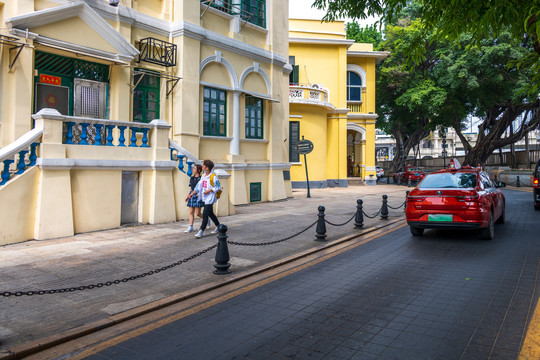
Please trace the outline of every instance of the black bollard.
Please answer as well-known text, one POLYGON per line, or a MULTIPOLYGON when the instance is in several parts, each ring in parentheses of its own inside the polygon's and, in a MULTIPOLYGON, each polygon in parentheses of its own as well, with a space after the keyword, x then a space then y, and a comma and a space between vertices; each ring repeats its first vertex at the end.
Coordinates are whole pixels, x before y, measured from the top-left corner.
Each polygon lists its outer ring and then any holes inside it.
POLYGON ((387 176, 387 184, 390 184, 390 176, 387 176))
POLYGON ((385 194, 383 195, 382 196, 382 205, 380 215, 381 213, 381 219, 386 220, 388 219, 388 215, 387 198, 389 197, 385 194))
POLYGON ((228 237, 226 233, 229 228, 224 224, 220 224, 218 227, 218 244, 215 258, 216 264, 213 266, 217 269, 212 272, 218 275, 222 275, 232 273, 229 269, 230 265, 228 262, 230 259, 227 243, 227 239, 228 237))
POLYGON ((520 187, 521 186, 520 182, 520 178, 521 177, 517 176, 516 185, 516 187, 520 187))
POLYGON ((406 211, 407 206, 407 202, 410 191, 408 191, 410 190, 406 191, 406 197, 404 205, 404 211, 406 211))
POLYGON ((318 209, 319 213, 318 214, 318 218, 316 228, 316 241, 325 241, 326 236, 327 238, 326 231, 326 226, 324 216, 325 218, 324 210, 325 212, 325 207, 323 206, 319 206, 318 209))
POLYGON ((363 223, 363 200, 359 199, 357 199, 357 210, 355 216, 355 220, 354 227, 358 229, 358 228, 362 228, 364 224, 363 223))
POLYGON ((408 179, 407 185, 408 183, 408 187, 411 187, 412 186, 412 182, 410 176, 408 179))
POLYGON ((494 180, 497 185, 498 182, 497 175, 494 175, 494 180))

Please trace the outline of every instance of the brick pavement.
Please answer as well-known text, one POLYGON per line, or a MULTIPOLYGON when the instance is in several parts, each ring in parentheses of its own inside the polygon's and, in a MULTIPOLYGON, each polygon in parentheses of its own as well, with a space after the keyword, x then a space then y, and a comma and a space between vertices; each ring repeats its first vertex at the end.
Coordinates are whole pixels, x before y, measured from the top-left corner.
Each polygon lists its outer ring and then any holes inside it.
MULTIPOLYGON (((28 242, 0 247, 0 292, 6 291, 65 288, 98 283, 131 276, 176 262, 215 244, 215 237, 209 234, 199 240, 194 238, 194 234, 184 234, 187 221, 166 224, 135 226, 82 234, 67 238, 28 242)), ((0 351, 38 339, 101 320, 190 289, 221 281, 252 271, 260 266, 303 251, 321 246, 315 239, 315 227, 297 237, 276 245, 261 247, 247 247, 229 246, 233 274, 221 277, 212 274, 215 251, 210 252, 172 269, 140 279, 104 288, 41 296, 0 297, 0 351)), ((293 234, 314 222, 319 204, 326 206, 326 219, 335 223, 341 223, 349 219, 356 211, 356 198, 363 198, 365 212, 373 215, 380 207, 382 193, 389 194, 389 205, 398 207, 403 201, 407 186, 379 185, 374 187, 362 186, 311 190, 312 198, 307 200, 305 191, 294 191, 294 198, 284 201, 237 207, 237 215, 220 218, 221 222, 229 226, 229 240, 241 242, 259 242, 279 239, 293 234)), ((327 225, 328 242, 356 232, 351 221, 347 226, 337 227, 327 225)), ((378 224, 381 220, 364 218, 365 228, 378 224)), ((402 210, 390 210, 391 218, 403 216, 402 210)))

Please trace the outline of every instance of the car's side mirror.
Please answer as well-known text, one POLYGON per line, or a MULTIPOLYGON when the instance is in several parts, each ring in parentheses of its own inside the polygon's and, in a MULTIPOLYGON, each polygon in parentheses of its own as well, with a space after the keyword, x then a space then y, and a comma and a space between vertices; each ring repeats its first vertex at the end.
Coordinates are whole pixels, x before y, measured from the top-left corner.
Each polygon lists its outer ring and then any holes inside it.
POLYGON ((504 182, 499 181, 497 184, 498 189, 500 187, 506 187, 506 183, 504 182))

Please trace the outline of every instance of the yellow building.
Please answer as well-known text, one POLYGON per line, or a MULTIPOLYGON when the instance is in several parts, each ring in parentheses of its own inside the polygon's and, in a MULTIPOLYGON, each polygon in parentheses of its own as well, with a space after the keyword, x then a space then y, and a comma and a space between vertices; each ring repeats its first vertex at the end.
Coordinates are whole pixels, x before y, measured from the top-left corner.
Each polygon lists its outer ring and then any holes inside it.
POLYGON ((360 44, 346 38, 344 22, 323 23, 319 20, 289 19, 289 61, 293 67, 289 82, 289 153, 291 164, 291 178, 293 188, 306 188, 306 175, 303 157, 294 151, 295 144, 303 138, 312 141, 314 145, 313 150, 307 157, 310 187, 346 187, 352 177, 360 178, 368 185, 376 184, 375 159, 375 121, 377 117, 375 110, 375 65, 387 56, 387 52, 374 52, 372 44, 360 44))
POLYGON ((287 0, 89 0, 81 1, 59 0, 0 1, 0 245, 31 239, 44 239, 115 227, 129 223, 162 223, 187 218, 186 197, 189 167, 203 159, 213 159, 225 190, 217 205, 217 215, 233 214, 235 205, 284 199, 291 195, 286 137, 288 132, 288 78, 291 68, 287 61, 287 0))

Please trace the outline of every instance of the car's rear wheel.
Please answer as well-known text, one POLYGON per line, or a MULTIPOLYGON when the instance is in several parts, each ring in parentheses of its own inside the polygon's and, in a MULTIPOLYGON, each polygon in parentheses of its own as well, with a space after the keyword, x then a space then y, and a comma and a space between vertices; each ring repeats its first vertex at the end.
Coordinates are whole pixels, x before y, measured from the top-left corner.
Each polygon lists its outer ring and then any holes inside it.
POLYGON ((422 236, 424 232, 424 230, 423 228, 413 227, 415 226, 410 226, 410 231, 413 236, 422 236))
POLYGON ((482 238, 488 240, 492 240, 494 237, 494 228, 493 215, 493 211, 492 213, 491 211, 489 220, 488 225, 486 228, 482 229, 480 234, 482 238))
POLYGON ((502 213, 498 219, 497 219, 496 223, 499 224, 503 224, 505 221, 505 203, 503 203, 503 206, 502 213))

